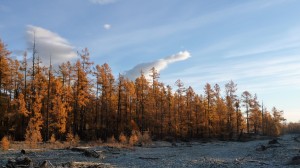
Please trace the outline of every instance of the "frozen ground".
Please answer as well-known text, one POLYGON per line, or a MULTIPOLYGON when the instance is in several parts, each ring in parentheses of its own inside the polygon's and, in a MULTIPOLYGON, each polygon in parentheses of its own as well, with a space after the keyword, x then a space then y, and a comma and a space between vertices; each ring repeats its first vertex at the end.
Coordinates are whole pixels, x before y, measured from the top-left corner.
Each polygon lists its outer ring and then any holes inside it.
MULTIPOLYGON (((300 156, 300 142, 295 141, 294 137, 299 137, 298 140, 300 139, 299 135, 284 135, 277 140, 281 144, 268 145, 269 140, 260 140, 245 142, 225 142, 219 141, 206 143, 196 142, 171 144, 167 142, 155 142, 151 145, 147 147, 121 148, 117 148, 104 146, 88 148, 90 150, 94 150, 100 154, 100 158, 87 157, 80 152, 65 149, 61 150, 51 150, 33 151, 24 155, 31 158, 37 166, 45 160, 49 160, 54 166, 60 166, 69 162, 102 163, 97 167, 147 167, 151 168, 158 167, 271 167, 300 167, 299 165, 288 165, 294 156, 300 156), (256 149, 260 149, 261 145, 264 145, 268 147, 267 149, 262 151, 256 149)), ((5 166, 9 158, 14 158, 20 155, 20 151, 10 151, 6 152, 0 152, 0 166, 5 166)))

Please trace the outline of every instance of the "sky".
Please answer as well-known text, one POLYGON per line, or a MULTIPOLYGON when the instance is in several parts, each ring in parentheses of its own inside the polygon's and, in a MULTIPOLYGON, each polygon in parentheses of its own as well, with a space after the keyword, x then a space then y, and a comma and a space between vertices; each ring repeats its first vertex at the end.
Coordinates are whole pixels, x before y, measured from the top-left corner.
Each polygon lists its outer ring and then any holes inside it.
POLYGON ((64 61, 73 61, 78 59, 77 52, 87 47, 90 52, 91 60, 96 64, 108 63, 115 74, 121 73, 132 79, 139 75, 141 68, 147 76, 151 67, 155 67, 160 73, 160 81, 175 88, 175 81, 179 79, 184 82, 185 87, 192 86, 197 93, 202 94, 205 83, 213 85, 218 83, 224 91, 224 85, 232 79, 237 85, 239 95, 246 90, 253 94, 257 94, 259 100, 270 110, 274 106, 283 111, 287 121, 296 122, 300 120, 300 0, 185 0, 88 0, 0 0, 0 37, 12 53, 12 57, 20 58, 25 50, 31 51, 34 35, 36 39, 38 53, 45 65, 49 64, 50 55, 54 64, 59 64, 64 61))

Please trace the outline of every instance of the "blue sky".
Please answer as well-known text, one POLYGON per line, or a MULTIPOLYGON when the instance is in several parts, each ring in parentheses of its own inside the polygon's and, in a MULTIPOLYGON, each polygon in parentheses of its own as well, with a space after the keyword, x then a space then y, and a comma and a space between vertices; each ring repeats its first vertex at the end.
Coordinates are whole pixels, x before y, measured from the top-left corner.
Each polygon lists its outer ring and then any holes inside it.
POLYGON ((230 80, 238 84, 238 94, 248 89, 252 94, 257 93, 259 100, 263 101, 269 110, 274 106, 283 110, 288 121, 300 121, 300 34, 300 0, 248 0, 243 1, 233 0, 153 0, 149 1, 137 0, 24 0, 0 0, 0 38, 8 45, 8 49, 12 51, 14 56, 18 56, 25 50, 29 48, 32 42, 33 30, 36 34, 41 56, 46 64, 50 55, 55 58, 56 63, 63 61, 76 59, 76 51, 80 50, 85 47, 89 48, 92 60, 97 64, 109 63, 115 75, 119 73, 135 74, 142 67, 154 66, 160 70, 161 81, 174 87, 175 80, 181 79, 186 86, 192 86, 198 93, 202 93, 203 87, 207 82, 213 84, 218 83, 224 90, 224 84, 230 80))

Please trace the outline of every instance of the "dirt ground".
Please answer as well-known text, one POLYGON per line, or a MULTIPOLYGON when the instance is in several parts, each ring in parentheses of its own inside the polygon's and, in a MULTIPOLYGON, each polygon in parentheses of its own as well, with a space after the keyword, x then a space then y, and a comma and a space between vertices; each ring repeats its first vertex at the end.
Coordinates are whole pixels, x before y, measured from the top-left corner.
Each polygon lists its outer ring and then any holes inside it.
POLYGON ((158 141, 148 146, 140 147, 125 148, 104 146, 90 147, 86 147, 81 149, 95 152, 100 155, 98 158, 87 156, 84 152, 67 149, 45 150, 47 149, 27 150, 26 154, 21 154, 19 150, 10 150, 5 152, 1 151, 0 154, 0 166, 4 168, 9 159, 14 159, 18 157, 29 157, 33 162, 35 167, 38 167, 47 159, 49 167, 91 167, 92 164, 95 167, 149 167, 149 168, 160 167, 233 167, 300 167, 300 161, 292 158, 298 155, 300 159, 300 135, 285 135, 277 139, 278 143, 273 144, 269 144, 269 140, 258 140, 246 142, 233 142, 217 141, 206 143, 194 141, 186 143, 180 142, 172 144, 168 142, 158 141))

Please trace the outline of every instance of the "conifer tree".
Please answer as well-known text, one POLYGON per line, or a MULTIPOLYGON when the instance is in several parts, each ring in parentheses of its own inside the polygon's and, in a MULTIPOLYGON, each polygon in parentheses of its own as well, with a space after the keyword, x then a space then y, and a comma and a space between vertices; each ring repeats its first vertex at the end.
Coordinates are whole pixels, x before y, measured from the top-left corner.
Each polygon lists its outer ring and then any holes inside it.
POLYGON ((41 103, 42 96, 37 94, 35 96, 35 101, 33 104, 33 116, 31 117, 27 127, 25 137, 25 141, 34 147, 35 146, 37 142, 42 142, 43 139, 42 138, 41 132, 43 121, 41 112, 42 106, 42 101, 41 103))
POLYGON ((137 122, 140 127, 141 131, 145 131, 147 129, 148 125, 148 122, 147 124, 145 119, 146 113, 147 96, 149 89, 149 87, 148 82, 143 72, 141 72, 141 75, 135 80, 136 94, 136 113, 136 117, 135 117, 137 122))
MULTIPOLYGON (((227 117, 227 130, 226 130, 229 135, 231 135, 231 137, 230 137, 231 139, 234 131, 234 128, 238 128, 233 126, 236 125, 234 124, 238 125, 237 120, 235 120, 235 118, 238 119, 238 117, 236 113, 235 107, 237 100, 237 96, 235 93, 237 90, 237 86, 232 80, 225 84, 226 99, 227 117)), ((240 130, 236 130, 236 134, 238 134, 238 131, 240 130)))
POLYGON ((213 128, 213 121, 212 121, 214 114, 213 108, 214 98, 214 93, 212 89, 210 84, 208 83, 207 83, 204 88, 205 95, 206 101, 207 106, 206 107, 205 113, 206 123, 207 133, 208 137, 211 137, 212 130, 213 128))
POLYGON ((63 98, 63 89, 62 84, 60 80, 56 79, 54 82, 54 92, 55 94, 53 98, 51 103, 53 107, 52 112, 54 115, 54 121, 52 121, 56 124, 54 125, 55 129, 59 134, 61 136, 65 134, 67 129, 67 118, 68 116, 65 103, 62 98, 63 98))
POLYGON ((252 96, 248 91, 244 91, 242 94, 242 100, 244 104, 243 105, 246 109, 246 117, 247 129, 247 133, 251 132, 250 131, 250 126, 249 119, 250 109, 252 105, 251 101, 252 97, 252 96))

